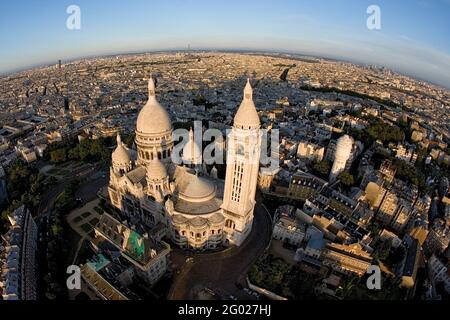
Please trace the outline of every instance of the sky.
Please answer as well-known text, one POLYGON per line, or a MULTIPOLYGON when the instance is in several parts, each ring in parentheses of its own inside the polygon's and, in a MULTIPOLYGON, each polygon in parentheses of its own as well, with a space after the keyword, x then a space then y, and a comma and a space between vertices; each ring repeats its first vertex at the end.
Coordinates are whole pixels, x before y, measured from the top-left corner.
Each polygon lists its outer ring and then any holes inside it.
POLYGON ((43 64, 55 63, 60 59, 64 61, 89 56, 148 51, 186 49, 190 43, 191 49, 240 49, 291 52, 368 64, 384 66, 404 74, 440 85, 450 89, 450 0, 225 0, 70 0, 1 0, 0 5, 0 74, 12 72, 43 64), (366 21, 370 17, 366 10, 370 4, 379 6, 381 13, 381 30, 368 30, 366 21), (78 5, 81 13, 81 30, 69 30, 65 24, 70 15, 66 11, 70 5, 78 5))

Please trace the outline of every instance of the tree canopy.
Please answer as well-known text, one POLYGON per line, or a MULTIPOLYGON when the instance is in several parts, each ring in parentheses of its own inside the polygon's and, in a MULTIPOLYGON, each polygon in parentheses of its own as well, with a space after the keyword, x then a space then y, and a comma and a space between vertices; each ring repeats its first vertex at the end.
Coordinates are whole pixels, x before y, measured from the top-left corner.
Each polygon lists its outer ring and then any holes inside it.
POLYGON ((354 185, 355 181, 353 175, 347 172, 344 172, 340 174, 338 178, 344 186, 348 187, 352 187, 354 185))
POLYGON ((313 169, 314 173, 318 176, 324 179, 327 179, 330 171, 331 170, 331 166, 329 162, 325 160, 324 160, 314 164, 313 169))

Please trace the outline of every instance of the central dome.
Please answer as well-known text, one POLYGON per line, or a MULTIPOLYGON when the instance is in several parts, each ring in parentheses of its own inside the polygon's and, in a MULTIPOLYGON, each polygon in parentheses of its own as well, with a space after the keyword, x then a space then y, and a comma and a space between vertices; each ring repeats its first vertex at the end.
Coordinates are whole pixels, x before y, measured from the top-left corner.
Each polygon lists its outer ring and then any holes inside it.
POLYGON ((180 199, 191 202, 204 202, 210 200, 214 198, 216 194, 216 188, 214 184, 210 181, 206 179, 193 174, 190 174, 189 180, 179 192, 180 199))
POLYGON ((172 127, 169 115, 164 107, 157 101, 155 91, 155 85, 153 79, 151 78, 148 85, 149 97, 147 102, 140 112, 137 119, 137 125, 136 129, 139 133, 152 135, 164 133, 172 130, 172 127))

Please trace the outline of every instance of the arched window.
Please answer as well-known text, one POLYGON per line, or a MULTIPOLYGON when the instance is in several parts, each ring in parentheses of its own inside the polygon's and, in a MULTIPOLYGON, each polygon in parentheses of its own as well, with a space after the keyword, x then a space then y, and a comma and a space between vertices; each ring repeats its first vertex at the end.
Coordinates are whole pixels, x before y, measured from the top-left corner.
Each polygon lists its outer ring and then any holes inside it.
POLYGON ((226 227, 234 230, 235 228, 235 224, 232 220, 228 219, 225 224, 226 227))
POLYGON ((237 150, 237 154, 240 155, 244 155, 245 153, 243 145, 239 144, 238 143, 236 150, 237 150))

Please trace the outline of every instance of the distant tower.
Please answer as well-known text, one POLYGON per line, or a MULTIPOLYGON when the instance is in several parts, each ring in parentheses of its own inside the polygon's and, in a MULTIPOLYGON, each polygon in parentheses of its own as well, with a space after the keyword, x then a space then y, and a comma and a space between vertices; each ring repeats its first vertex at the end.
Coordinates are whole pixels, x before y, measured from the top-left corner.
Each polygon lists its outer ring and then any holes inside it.
POLYGON ((228 137, 227 161, 224 197, 222 208, 226 220, 225 225, 225 231, 227 239, 231 244, 240 245, 245 239, 251 230, 253 222, 253 217, 261 148, 260 121, 253 99, 253 91, 249 81, 248 81, 244 91, 244 98, 234 119, 234 124, 231 132, 228 137))
POLYGON ((58 60, 58 68, 61 69, 62 67, 62 61, 60 60, 58 60))
POLYGON ((347 161, 350 157, 353 146, 353 140, 350 136, 345 135, 339 139, 336 146, 335 157, 332 169, 329 178, 330 182, 334 182, 337 178, 345 169, 347 161))
POLYGON ((149 165, 151 161, 157 159, 163 162, 166 166, 171 163, 171 154, 173 149, 172 126, 169 115, 163 106, 160 105, 156 98, 154 78, 150 78, 148 85, 148 93, 149 97, 147 102, 138 115, 136 130, 136 137, 135 142, 137 147, 138 157, 138 164, 149 165))

